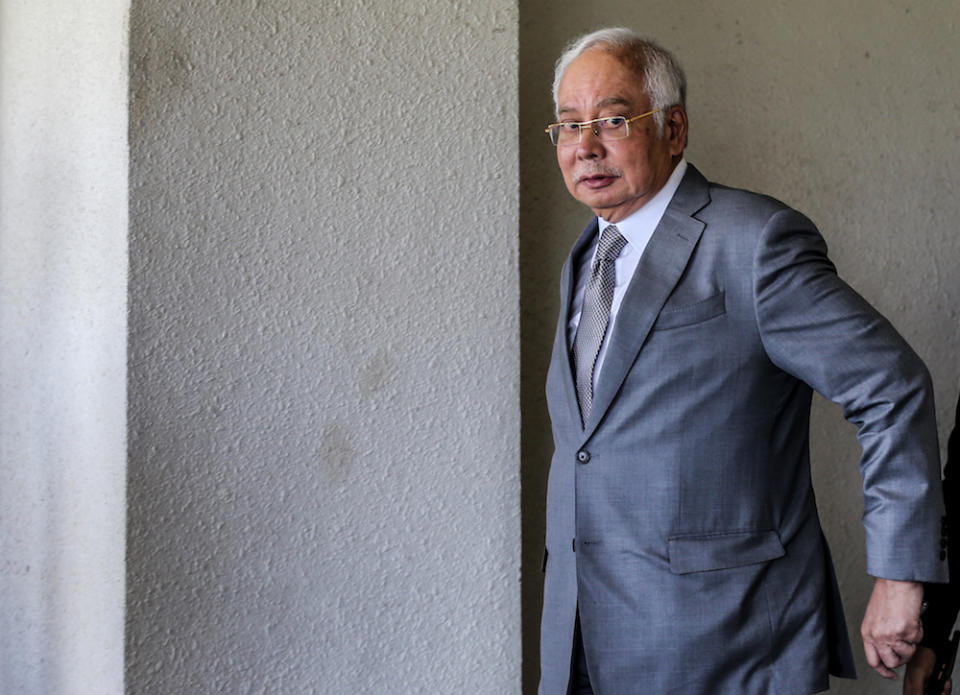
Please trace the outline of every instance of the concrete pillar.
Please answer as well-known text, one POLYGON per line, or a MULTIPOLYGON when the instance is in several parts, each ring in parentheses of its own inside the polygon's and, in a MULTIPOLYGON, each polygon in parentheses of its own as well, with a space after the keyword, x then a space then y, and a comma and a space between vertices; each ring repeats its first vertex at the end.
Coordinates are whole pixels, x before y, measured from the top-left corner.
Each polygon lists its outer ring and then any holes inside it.
POLYGON ((125 427, 127 218, 127 1, 121 0, 34 2, 6 0, 0 3, 0 373, 0 692, 22 695, 119 694, 123 692, 124 542, 126 431, 125 427))

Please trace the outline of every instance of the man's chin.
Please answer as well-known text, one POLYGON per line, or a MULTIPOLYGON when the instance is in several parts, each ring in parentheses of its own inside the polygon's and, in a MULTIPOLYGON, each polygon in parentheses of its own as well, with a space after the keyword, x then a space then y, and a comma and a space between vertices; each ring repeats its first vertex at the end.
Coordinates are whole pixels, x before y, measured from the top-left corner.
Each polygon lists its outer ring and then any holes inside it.
POLYGON ((579 191, 580 195, 577 196, 578 201, 594 210, 616 208, 624 204, 624 200, 607 189, 601 190, 579 191))
POLYGON ((587 200, 586 197, 580 201, 594 212, 598 216, 609 222, 618 222, 640 207, 631 205, 631 201, 624 200, 617 198, 597 196, 591 200, 587 200))

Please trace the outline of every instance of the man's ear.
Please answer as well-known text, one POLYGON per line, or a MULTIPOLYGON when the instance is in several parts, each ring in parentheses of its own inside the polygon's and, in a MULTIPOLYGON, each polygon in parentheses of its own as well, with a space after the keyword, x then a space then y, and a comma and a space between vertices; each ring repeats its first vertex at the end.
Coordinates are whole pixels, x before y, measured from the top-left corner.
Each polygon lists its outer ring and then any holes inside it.
POLYGON ((672 156, 678 156, 682 154, 687 144, 688 122, 686 111, 682 106, 676 105, 669 108, 665 124, 666 136, 670 143, 670 151, 672 156))

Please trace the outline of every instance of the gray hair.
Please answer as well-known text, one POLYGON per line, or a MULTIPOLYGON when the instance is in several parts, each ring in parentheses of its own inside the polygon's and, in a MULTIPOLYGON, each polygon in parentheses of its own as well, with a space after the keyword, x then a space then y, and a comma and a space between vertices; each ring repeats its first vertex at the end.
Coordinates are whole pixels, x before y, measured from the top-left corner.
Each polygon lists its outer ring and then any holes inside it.
MULTIPOLYGON (((601 29, 582 36, 571 42, 556 63, 553 87, 553 96, 555 107, 559 106, 557 102, 560 83, 567 69, 574 60, 589 49, 599 48, 613 54, 632 70, 643 83, 641 87, 650 100, 652 109, 665 109, 677 105, 685 108, 686 88, 686 78, 678 61, 671 53, 654 42, 643 38, 629 29, 620 27, 601 29)), ((665 111, 658 111, 654 116, 658 131, 658 135, 662 135, 666 116, 665 111)))

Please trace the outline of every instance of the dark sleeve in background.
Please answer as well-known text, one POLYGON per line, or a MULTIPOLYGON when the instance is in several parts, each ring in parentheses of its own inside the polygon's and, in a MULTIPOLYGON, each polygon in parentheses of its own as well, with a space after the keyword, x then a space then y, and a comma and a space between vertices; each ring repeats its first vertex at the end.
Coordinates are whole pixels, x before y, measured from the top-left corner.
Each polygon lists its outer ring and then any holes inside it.
POLYGON ((944 471, 943 490, 946 513, 945 523, 946 527, 941 535, 945 537, 943 550, 947 551, 951 579, 950 584, 925 584, 925 600, 928 606, 923 617, 924 631, 923 644, 938 650, 948 640, 960 606, 960 518, 960 435, 960 401, 958 401, 955 423, 948 444, 947 462, 944 471))

